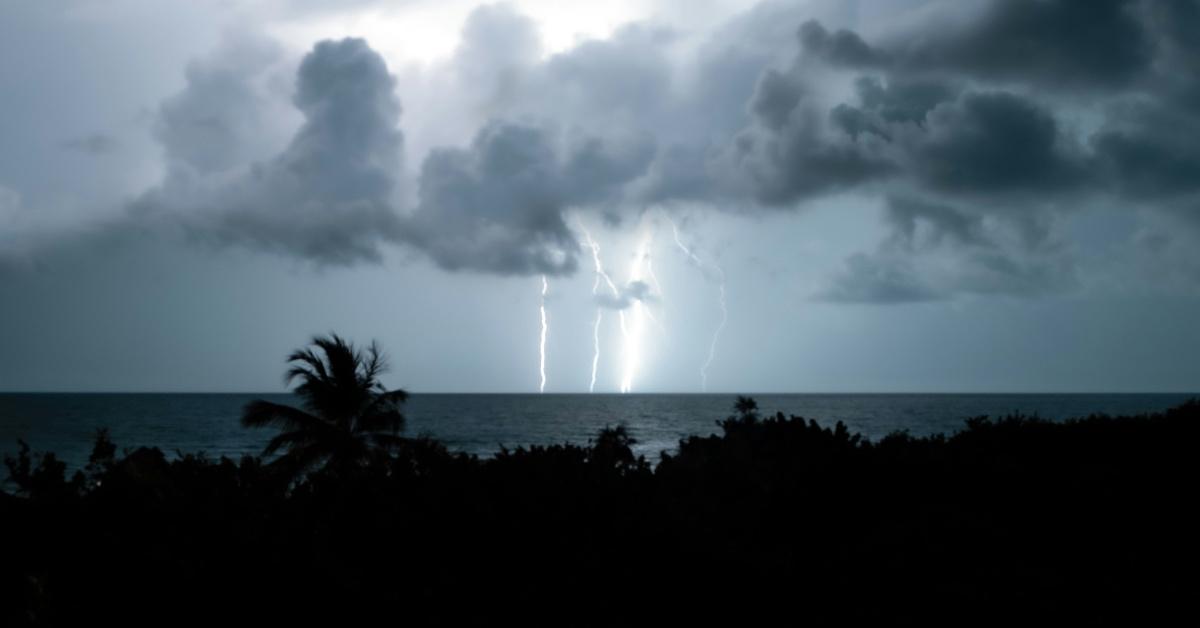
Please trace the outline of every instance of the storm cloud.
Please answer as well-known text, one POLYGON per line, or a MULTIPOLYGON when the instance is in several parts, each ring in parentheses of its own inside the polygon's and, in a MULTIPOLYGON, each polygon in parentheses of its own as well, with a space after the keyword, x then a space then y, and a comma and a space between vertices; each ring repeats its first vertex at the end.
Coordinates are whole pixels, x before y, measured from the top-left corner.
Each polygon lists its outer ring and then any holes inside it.
POLYGON ((983 245, 981 225, 1004 225, 1030 242, 1049 241, 1061 215, 1114 204, 1186 216, 1197 205, 1200 155, 1187 138, 1200 127, 1194 62, 1200 55, 1185 26, 1200 22, 1194 2, 1163 0, 1107 0, 1091 3, 1052 0, 965 3, 940 15, 862 34, 849 27, 828 27, 787 3, 764 3, 719 25, 698 42, 660 22, 631 23, 548 55, 535 21, 508 4, 478 7, 467 16, 454 54, 402 83, 442 91, 420 102, 459 115, 465 122, 441 134, 420 129, 421 152, 406 156, 401 85, 381 55, 361 38, 319 42, 289 75, 286 53, 266 39, 242 36, 186 67, 184 88, 158 105, 153 130, 166 158, 164 180, 133 203, 133 217, 168 215, 197 241, 254 248, 329 266, 381 261, 388 248, 417 253, 445 270, 504 275, 572 275, 579 267, 580 235, 571 228, 571 212, 597 212, 614 223, 656 204, 687 203, 714 211, 801 210, 836 195, 887 199, 888 263, 862 252, 842 275, 882 287, 843 296, 879 294, 888 302, 930 297, 929 281, 907 281, 903 269, 923 265, 903 258, 937 251, 980 269, 953 289, 1037 294, 1035 276, 1060 276, 1066 262, 1022 264, 983 245), (940 236, 920 250, 895 244, 917 224, 941 221, 940 236), (273 97, 291 80, 291 125, 273 97), (436 137, 461 140, 425 145, 436 137), (1010 284, 995 277, 1027 277, 1010 284))
POLYGON ((320 264, 347 265, 362 261, 376 262, 381 259, 380 244, 398 236, 399 222, 395 202, 402 164, 403 135, 398 128, 400 105, 394 93, 394 81, 383 59, 361 39, 319 42, 303 59, 297 72, 293 104, 305 119, 283 151, 264 162, 256 162, 233 176, 221 176, 238 163, 235 155, 255 111, 251 90, 233 69, 211 72, 194 69, 186 91, 164 104, 158 132, 174 167, 164 185, 141 198, 133 209, 141 214, 169 213, 193 238, 216 244, 238 244, 298 257, 320 264), (252 113, 249 121, 235 114, 240 108, 252 113))
MULTIPOLYGON (((527 390, 534 374, 511 368, 537 347, 541 276, 547 276, 551 388, 594 357, 596 309, 645 304, 671 332, 646 343, 660 389, 688 389, 714 329, 724 329, 710 380, 723 389, 893 389, 913 359, 937 354, 919 385, 933 389, 978 365, 980 352, 1005 353, 1027 374, 994 387, 1100 387, 1070 362, 1078 355, 1104 367, 1105 386, 1194 386, 1194 323, 1200 292, 1200 13, 1197 0, 781 0, 686 3, 654 0, 561 7, 561 3, 208 2, 135 0, 112 7, 81 3, 11 3, 0 11, 0 297, 0 339, 13 366, 0 374, 12 388, 49 388, 80 346, 94 365, 155 333, 158 346, 193 343, 195 387, 273 386, 275 362, 298 339, 330 327, 383 340, 425 357, 398 377, 429 389, 527 390), (618 290, 594 293, 588 227, 618 290), (644 241, 658 274, 650 291, 631 262, 644 241), (245 364, 251 344, 262 360, 222 381, 226 363, 245 364), (667 217, 678 225, 692 260, 671 240, 667 217), (1054 347, 1058 365, 1026 369, 1044 358, 1054 347), (1178 377, 1150 377, 1151 362, 1178 377)), ((118 389, 175 386, 170 353, 145 350, 142 375, 103 379, 81 366, 74 377, 118 389)), ((993 383, 981 369, 961 386, 993 383)))
POLYGON ((468 149, 440 149, 430 154, 423 164, 419 180, 419 203, 415 212, 405 220, 402 238, 430 255, 437 264, 449 270, 469 270, 502 274, 571 274, 578 268, 579 238, 567 224, 567 208, 600 204, 619 198, 621 187, 643 173, 653 154, 653 142, 641 136, 624 141, 591 137, 564 137, 547 127, 497 121, 482 129, 468 149))

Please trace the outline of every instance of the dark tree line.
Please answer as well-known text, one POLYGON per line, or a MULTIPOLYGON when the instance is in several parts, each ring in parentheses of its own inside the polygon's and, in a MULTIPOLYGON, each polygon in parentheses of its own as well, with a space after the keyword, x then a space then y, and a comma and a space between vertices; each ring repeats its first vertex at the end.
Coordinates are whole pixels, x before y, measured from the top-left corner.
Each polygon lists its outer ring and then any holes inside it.
MULTIPOLYGON (((633 436, 623 427, 606 429, 588 444, 506 449, 487 459, 451 452, 434 440, 399 437, 398 395, 380 420, 374 400, 390 393, 373 384, 372 352, 333 342, 329 350, 351 352, 334 376, 329 354, 299 357, 300 377, 323 399, 278 422, 284 438, 275 457, 212 460, 198 454, 169 458, 157 449, 118 450, 101 431, 89 466, 71 477, 53 455, 23 451, 6 461, 15 494, 0 493, 0 625, 198 624, 359 625, 371 620, 420 625, 505 624, 595 625, 928 623, 983 624, 1148 624, 1195 615, 1198 517, 1193 513, 1200 406, 1195 401, 1159 414, 1130 417, 1096 416, 1060 423, 1020 416, 971 420, 955 435, 915 438, 902 433, 874 442, 797 417, 761 416, 753 401, 742 397, 715 435, 688 438, 654 465, 632 455, 633 436)), ((270 414, 248 407, 248 418, 270 414)))

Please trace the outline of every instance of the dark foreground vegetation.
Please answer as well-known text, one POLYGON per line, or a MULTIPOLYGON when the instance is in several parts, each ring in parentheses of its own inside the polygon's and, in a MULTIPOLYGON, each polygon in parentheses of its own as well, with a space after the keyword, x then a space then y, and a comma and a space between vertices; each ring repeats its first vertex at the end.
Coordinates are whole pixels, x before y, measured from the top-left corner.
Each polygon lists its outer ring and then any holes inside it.
POLYGON ((796 417, 760 416, 752 400, 741 399, 716 436, 688 438, 655 465, 632 456, 630 435, 621 427, 605 430, 590 444, 508 449, 487 460, 454 453, 429 439, 386 439, 364 449, 372 430, 348 445, 316 454, 312 433, 290 437, 312 464, 297 466, 295 458, 212 460, 196 454, 169 458, 157 449, 140 448, 120 454, 101 432, 88 468, 70 478, 53 456, 23 453, 7 461, 16 494, 0 493, 0 625, 361 625, 370 619, 417 625, 831 624, 865 620, 880 624, 1099 624, 1187 623, 1196 614, 1197 523, 1195 509, 1200 404, 1192 402, 1160 414, 1134 417, 1091 417, 1061 424, 1021 416, 972 420, 953 437, 916 438, 899 433, 876 443, 796 417))

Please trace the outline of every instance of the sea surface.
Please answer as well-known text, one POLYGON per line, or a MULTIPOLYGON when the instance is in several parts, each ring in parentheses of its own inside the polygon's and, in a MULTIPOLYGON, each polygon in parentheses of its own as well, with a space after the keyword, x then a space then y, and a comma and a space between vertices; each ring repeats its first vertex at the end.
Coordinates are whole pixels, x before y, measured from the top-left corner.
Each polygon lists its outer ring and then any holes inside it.
MULTIPOLYGON (((450 448, 487 457, 501 448, 567 442, 584 444, 606 425, 625 424, 639 442, 634 449, 656 462, 659 452, 674 450, 682 437, 720 432, 716 422, 731 415, 735 394, 413 394, 405 408, 408 435, 426 434, 444 441, 450 448)), ((154 445, 167 452, 203 452, 212 457, 258 454, 272 432, 242 429, 238 421, 242 407, 254 398, 295 405, 298 401, 288 394, 23 394, 0 394, 0 454, 15 453, 18 439, 26 440, 34 451, 53 451, 73 468, 85 464, 97 429, 105 426, 120 449, 154 445)), ((894 431, 905 430, 914 435, 949 434, 962 428, 967 418, 985 415, 996 417, 1019 412, 1057 421, 1096 413, 1133 414, 1163 410, 1199 395, 1184 394, 753 394, 762 413, 798 415, 832 426, 837 420, 874 441, 894 431)))

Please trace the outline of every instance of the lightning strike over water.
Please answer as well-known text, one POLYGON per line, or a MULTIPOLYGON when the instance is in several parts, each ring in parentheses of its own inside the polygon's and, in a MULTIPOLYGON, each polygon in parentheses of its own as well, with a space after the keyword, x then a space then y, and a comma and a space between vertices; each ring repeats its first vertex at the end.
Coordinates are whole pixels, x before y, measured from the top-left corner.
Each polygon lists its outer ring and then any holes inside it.
MULTIPOLYGON (((661 295, 661 287, 654 273, 649 252, 653 241, 653 233, 647 233, 638 245, 626 284, 627 288, 623 291, 605 270, 601 258, 599 245, 585 228, 578 226, 585 238, 584 242, 592 251, 595 273, 592 293, 595 297, 603 288, 601 282, 608 287, 619 319, 622 341, 620 393, 632 392, 634 379, 642 363, 642 337, 648 320, 662 328, 662 324, 655 318, 645 302, 647 298, 645 279, 649 280, 657 295, 661 295)), ((593 356, 589 392, 594 392, 600 359, 600 329, 605 305, 602 301, 597 306, 596 316, 593 325, 593 356)))
MULTIPOLYGON (((623 352, 624 364, 622 380, 620 389, 622 393, 628 393, 632 391, 633 381, 641 362, 641 338, 647 313, 645 305, 640 298, 633 301, 631 305, 631 326, 625 335, 623 352)), ((641 242, 635 255, 628 279, 631 283, 642 279, 648 249, 652 238, 648 235, 641 242)))
POLYGON ((545 305, 545 300, 548 290, 548 280, 544 274, 542 277, 542 284, 540 308, 540 322, 541 320, 539 351, 540 360, 539 365, 540 380, 539 389, 539 393, 544 393, 546 382, 546 371, 545 367, 546 361, 546 344, 548 327, 546 310, 545 305))
MULTIPOLYGON (((593 350, 594 348, 589 389, 589 393, 594 392, 600 355, 600 341, 599 332, 602 319, 603 309, 597 305, 595 320, 593 326, 593 350)), ((597 295, 600 285, 602 268, 600 262, 598 250, 598 246, 591 240, 591 236, 585 231, 589 245, 592 249, 596 267, 596 273, 592 291, 593 298, 597 295)))
MULTIPOLYGON (((605 271, 601 261, 599 244, 593 239, 588 230, 580 227, 586 239, 586 243, 592 252, 596 275, 593 287, 592 294, 597 295, 601 283, 602 278, 611 291, 614 298, 619 298, 620 292, 616 285, 605 271)), ((596 318, 593 326, 594 348, 591 376, 589 387, 589 392, 594 392, 600 356, 599 328, 602 320, 603 308, 597 305, 596 318)), ((628 333, 624 311, 619 309, 618 314, 623 338, 628 338, 628 333)))
MULTIPOLYGON (((598 307, 596 312, 596 316, 593 327, 594 352, 592 362, 591 377, 589 385, 589 393, 594 392, 595 385, 600 353, 600 346, 599 331, 602 320, 602 309, 598 307)), ((595 294, 595 289, 592 293, 595 294)))
MULTIPOLYGON (((653 258, 648 251, 645 256, 645 267, 647 275, 654 288, 654 294, 659 302, 663 301, 664 295, 660 283, 653 269, 653 258)), ((667 330, 665 325, 659 317, 652 314, 648 308, 644 311, 650 321, 656 325, 661 333, 665 336, 667 335, 667 330)), ((653 234, 651 234, 647 248, 653 248, 653 234)))
POLYGON ((664 295, 661 286, 653 268, 653 258, 647 255, 646 264, 646 271, 655 289, 655 291, 660 298, 664 295))
MULTIPOLYGON (((716 263, 708 264, 717 272, 719 284, 719 305, 721 313, 721 319, 711 338, 708 355, 700 370, 702 391, 707 392, 708 388, 707 382, 708 370, 714 360, 717 346, 720 336, 727 323, 728 317, 728 312, 726 294, 726 280, 724 270, 716 263)), ((676 223, 667 216, 668 221, 671 226, 676 245, 688 258, 695 266, 703 271, 704 263, 683 243, 676 223)))
POLYGON ((726 325, 728 318, 728 313, 726 297, 726 292, 725 275, 722 269, 715 264, 712 265, 719 273, 719 302, 721 313, 721 320, 712 337, 707 358, 701 369, 702 391, 706 393, 708 389, 707 382, 707 376, 708 370, 714 360, 717 344, 721 333, 726 325))

